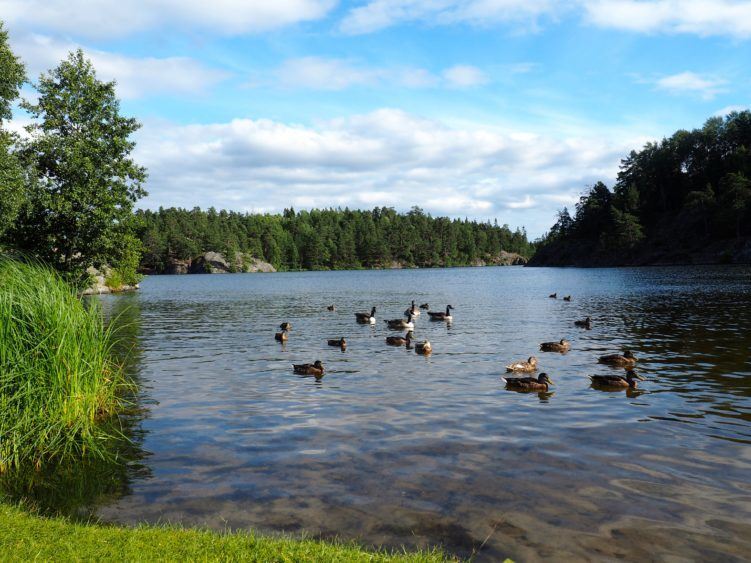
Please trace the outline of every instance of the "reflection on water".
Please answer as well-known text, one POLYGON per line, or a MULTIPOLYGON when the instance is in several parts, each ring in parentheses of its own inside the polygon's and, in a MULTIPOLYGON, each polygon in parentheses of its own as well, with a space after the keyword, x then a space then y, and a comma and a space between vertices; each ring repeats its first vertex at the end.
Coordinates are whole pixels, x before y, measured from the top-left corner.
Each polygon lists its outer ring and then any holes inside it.
POLYGON ((421 546, 440 544, 463 557, 478 551, 478 559, 610 558, 649 559, 683 558, 736 560, 751 559, 751 268, 507 269, 503 268, 171 277, 148 277, 138 295, 101 297, 105 307, 133 306, 139 344, 133 368, 141 387, 140 404, 148 412, 139 423, 148 475, 130 475, 127 494, 98 508, 99 517, 118 522, 164 521, 354 538, 365 544, 421 546), (416 321, 415 338, 431 340, 435 352, 427 358, 383 342, 389 332, 381 319, 398 317, 413 298, 441 310, 453 303, 454 324, 429 322, 424 312, 416 321), (590 387, 588 375, 614 370, 596 363, 597 356, 631 348, 639 358, 638 371, 647 378, 636 391, 606 392, 590 387), (504 364, 534 354, 555 382, 549 393, 514 393, 503 388, 504 364), (292 375, 291 364, 322 360, 328 370, 322 381, 292 375), (573 349, 567 354, 538 352, 539 342, 569 339, 573 349), (353 312, 378 306, 377 325, 356 325, 353 312), (272 338, 281 320, 293 323, 289 341, 282 346, 272 338), (343 337, 349 342, 346 352, 328 346, 326 340, 343 337), (592 331, 574 327, 573 320, 592 317, 592 331), (547 298, 553 292, 574 295, 571 303, 547 298))

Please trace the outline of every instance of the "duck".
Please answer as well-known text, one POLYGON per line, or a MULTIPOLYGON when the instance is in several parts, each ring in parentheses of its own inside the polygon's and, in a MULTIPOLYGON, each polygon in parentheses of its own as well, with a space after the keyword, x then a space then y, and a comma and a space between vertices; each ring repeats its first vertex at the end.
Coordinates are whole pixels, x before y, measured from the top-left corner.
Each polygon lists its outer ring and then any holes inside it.
POLYGON ((407 319, 401 319, 383 320, 388 326, 389 329, 395 330, 410 329, 414 328, 413 317, 411 313, 407 313, 407 319))
POLYGON ((386 337, 386 343, 393 346, 400 346, 404 345, 409 346, 413 338, 413 332, 409 330, 404 337, 400 336, 390 336, 386 337))
POLYGON ((455 308, 451 305, 447 305, 445 313, 443 312, 427 312, 431 320, 438 321, 452 321, 452 316, 450 311, 455 308))
POLYGON ((275 340, 280 342, 284 342, 288 341, 288 334, 287 330, 283 329, 281 332, 275 333, 275 340))
POLYGON ((284 331, 288 331, 291 330, 292 326, 291 323, 287 322, 284 322, 279 325, 279 328, 284 331))
POLYGON ((556 299, 557 299, 557 292, 552 294, 551 295, 550 293, 549 298, 556 299))
POLYGON ((365 324, 375 324, 375 318, 376 308, 374 305, 370 313, 355 313, 356 319, 358 323, 365 324))
POLYGON ((536 371, 537 367, 537 359, 533 356, 529 357, 527 361, 520 361, 507 365, 506 368, 507 372, 531 372, 536 371))
POLYGON ((432 352, 432 344, 427 340, 423 341, 415 345, 415 350, 417 354, 424 355, 430 355, 432 352))
POLYGON ((419 310, 416 306, 414 300, 412 300, 411 305, 404 313, 406 317, 406 315, 411 315, 414 317, 418 316, 421 314, 419 310))
POLYGON ((520 391, 548 391, 550 385, 555 384, 546 373, 542 373, 536 378, 531 377, 517 378, 502 378, 508 389, 520 391))
POLYGON ((564 299, 562 300, 570 302, 572 299, 571 295, 569 295, 562 298, 564 299))
POLYGON ((588 315, 586 318, 582 320, 578 320, 574 322, 574 326, 582 327, 587 329, 591 329, 591 319, 588 315))
POLYGON ((556 352, 564 353, 570 351, 570 342, 562 338, 559 342, 543 342, 540 346, 541 351, 556 352))
POLYGON ((614 366, 627 367, 635 365, 637 361, 637 359, 630 350, 626 350, 623 355, 615 354, 602 356, 598 359, 598 363, 610 365, 614 366))
POLYGON ((426 310, 429 309, 429 305, 428 303, 424 303, 420 305, 419 308, 422 309, 426 310))
POLYGON ((593 387, 617 389, 637 388, 637 380, 644 381, 647 379, 632 370, 628 370, 625 376, 617 375, 595 375, 589 376, 593 387))
POLYGON ((324 374, 324 366, 320 360, 316 360, 313 364, 305 363, 307 364, 293 364, 293 370, 295 374, 306 375, 313 375, 317 379, 321 379, 324 374))
POLYGON ((336 309, 335 305, 334 304, 330 304, 332 305, 327 306, 327 310, 330 311, 335 311, 336 309))
POLYGON ((343 337, 339 339, 329 339, 327 342, 329 346, 335 346, 344 349, 347 347, 347 343, 345 338, 343 337))

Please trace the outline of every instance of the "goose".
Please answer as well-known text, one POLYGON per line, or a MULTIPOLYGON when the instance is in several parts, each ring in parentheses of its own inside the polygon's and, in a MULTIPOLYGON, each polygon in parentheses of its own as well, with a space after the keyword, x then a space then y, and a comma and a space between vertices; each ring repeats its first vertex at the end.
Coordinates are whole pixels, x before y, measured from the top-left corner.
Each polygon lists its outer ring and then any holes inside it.
POLYGON ((413 332, 409 331, 404 337, 400 336, 390 336, 386 337, 386 343, 393 346, 400 346, 404 345, 409 346, 413 338, 413 332))
POLYGON ((432 344, 427 340, 423 341, 415 345, 415 350, 417 354, 424 355, 430 355, 432 352, 432 344))
POLYGON ((330 311, 335 311, 336 309, 335 305, 332 304, 332 305, 327 306, 327 310, 330 311))
POLYGON ((407 313, 407 319, 401 319, 383 320, 388 326, 389 329, 396 330, 409 329, 413 329, 414 327, 413 317, 411 313, 407 313))
POLYGON ((421 314, 419 310, 416 306, 414 300, 412 300, 411 305, 404 313, 406 315, 404 316, 411 315, 414 317, 418 316, 421 314))
POLYGON ((582 327, 587 329, 591 329, 591 319, 589 316, 584 319, 575 321, 574 324, 575 326, 582 327))
POLYGON ((541 351, 556 352, 564 353, 570 350, 570 342, 562 338, 559 342, 545 342, 540 345, 541 351))
POLYGON ((431 320, 438 321, 452 321, 452 316, 450 311, 455 308, 451 305, 447 305, 445 313, 443 312, 427 312, 431 320))
POLYGON ((291 330, 292 326, 291 323, 287 322, 284 322, 279 325, 279 328, 284 331, 288 331, 291 330))
POLYGON ((293 364, 293 370, 295 374, 306 375, 313 375, 317 379, 321 379, 324 374, 324 366, 320 360, 316 360, 313 364, 305 363, 307 364, 293 364))
POLYGON ((602 356, 598 359, 598 363, 623 367, 629 367, 635 365, 637 361, 637 359, 630 350, 626 350, 623 355, 615 354, 602 356))
POLYGON ((375 319, 376 308, 374 305, 370 313, 355 313, 356 319, 358 323, 365 324, 375 324, 376 320, 375 319))
POLYGON ((280 342, 284 342, 288 341, 288 334, 287 330, 282 330, 281 332, 275 333, 275 340, 280 342))
POLYGON ((343 337, 339 339, 329 339, 327 342, 329 346, 335 346, 344 349, 347 347, 347 343, 345 338, 343 337))
POLYGON ((429 305, 428 303, 424 303, 419 306, 420 309, 425 309, 425 310, 429 309, 429 305))
POLYGON ((507 365, 506 368, 507 372, 531 372, 536 371, 537 367, 537 359, 533 356, 526 361, 520 361, 507 365))
POLYGON ((562 300, 570 302, 572 299, 571 295, 569 295, 562 298, 564 299, 562 300))
POLYGON ((589 376, 593 387, 598 387, 608 389, 618 389, 637 388, 637 380, 645 381, 646 379, 632 370, 628 370, 625 376, 615 375, 597 375, 589 376))
POLYGON ((557 299, 557 292, 552 294, 551 295, 550 293, 549 298, 556 299, 557 299))
POLYGON ((553 382, 546 373, 542 373, 536 378, 531 377, 519 378, 502 378, 508 389, 520 391, 548 391, 549 387, 553 382))

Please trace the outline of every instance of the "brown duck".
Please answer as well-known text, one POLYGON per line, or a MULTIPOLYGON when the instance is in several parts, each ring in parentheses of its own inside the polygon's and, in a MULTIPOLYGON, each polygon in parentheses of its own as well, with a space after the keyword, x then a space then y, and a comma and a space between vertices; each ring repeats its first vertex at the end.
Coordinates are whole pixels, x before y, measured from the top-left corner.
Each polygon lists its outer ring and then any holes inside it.
POLYGON ((427 340, 425 340, 415 345, 415 353, 422 355, 430 355, 432 352, 432 347, 431 343, 427 340))
POLYGON ((327 342, 329 346, 333 346, 338 347, 344 349, 348 346, 347 345, 346 339, 343 337, 339 339, 329 339, 327 342))
POLYGON ((327 310, 330 311, 335 311, 336 309, 335 305, 332 304, 332 305, 327 306, 327 310))
POLYGON ((632 370, 628 370, 625 376, 617 375, 597 375, 589 376, 593 387, 597 387, 605 389, 618 389, 637 388, 637 380, 645 381, 646 379, 632 370))
POLYGON ((602 356, 598 359, 598 363, 622 367, 630 367, 636 365, 637 359, 630 350, 626 350, 623 355, 615 354, 602 356))
POLYGON ((569 303, 572 299, 571 295, 570 295, 563 297, 564 302, 565 301, 569 301, 569 303))
POLYGON ((275 333, 275 340, 280 342, 284 342, 288 341, 288 333, 286 329, 283 329, 281 332, 275 333))
POLYGON ((591 329, 591 319, 589 316, 582 320, 578 320, 574 322, 575 326, 582 327, 582 328, 591 329))
POLYGON ((540 345, 540 350, 543 351, 564 353, 570 351, 570 342, 562 338, 559 342, 545 342, 540 345))
POLYGON ((531 377, 517 378, 502 378, 508 389, 520 391, 548 391, 549 387, 553 382, 546 373, 542 373, 536 378, 531 377))
POLYGON ((400 336, 390 336, 386 337, 386 343, 393 346, 402 346, 404 345, 409 346, 413 338, 413 332, 409 331, 404 337, 400 336))
POLYGON ((537 359, 533 356, 529 357, 527 361, 520 361, 507 365, 506 368, 507 372, 531 372, 536 371, 537 367, 537 359))
POLYGON ((305 363, 307 364, 301 364, 293 365, 293 369, 295 374, 306 375, 311 375, 318 379, 322 378, 324 374, 324 366, 320 360, 316 360, 313 364, 305 363))
POLYGON ((549 298, 556 299, 557 299, 557 292, 552 294, 551 295, 550 293, 549 298))

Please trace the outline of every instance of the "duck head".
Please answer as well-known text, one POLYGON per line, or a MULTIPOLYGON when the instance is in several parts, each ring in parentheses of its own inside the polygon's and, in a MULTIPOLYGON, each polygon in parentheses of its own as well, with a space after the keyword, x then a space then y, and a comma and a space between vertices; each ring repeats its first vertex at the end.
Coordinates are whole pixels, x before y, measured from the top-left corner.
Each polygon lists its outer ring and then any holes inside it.
POLYGON ((636 359, 634 355, 630 350, 626 350, 623 355, 625 358, 632 359, 636 359))
POLYGON ((323 369, 323 365, 321 361, 320 360, 316 360, 313 365, 314 365, 314 367, 321 369, 323 369))
POLYGON ((549 385, 553 384, 552 378, 551 380, 547 373, 541 373, 538 377, 538 383, 545 383, 549 385))
POLYGON ((626 379, 629 380, 634 379, 642 381, 646 381, 646 378, 640 375, 633 370, 628 370, 626 375, 626 379))
POLYGON ((532 356, 528 358, 528 363, 531 365, 536 365, 537 363, 537 358, 533 356, 532 356))

